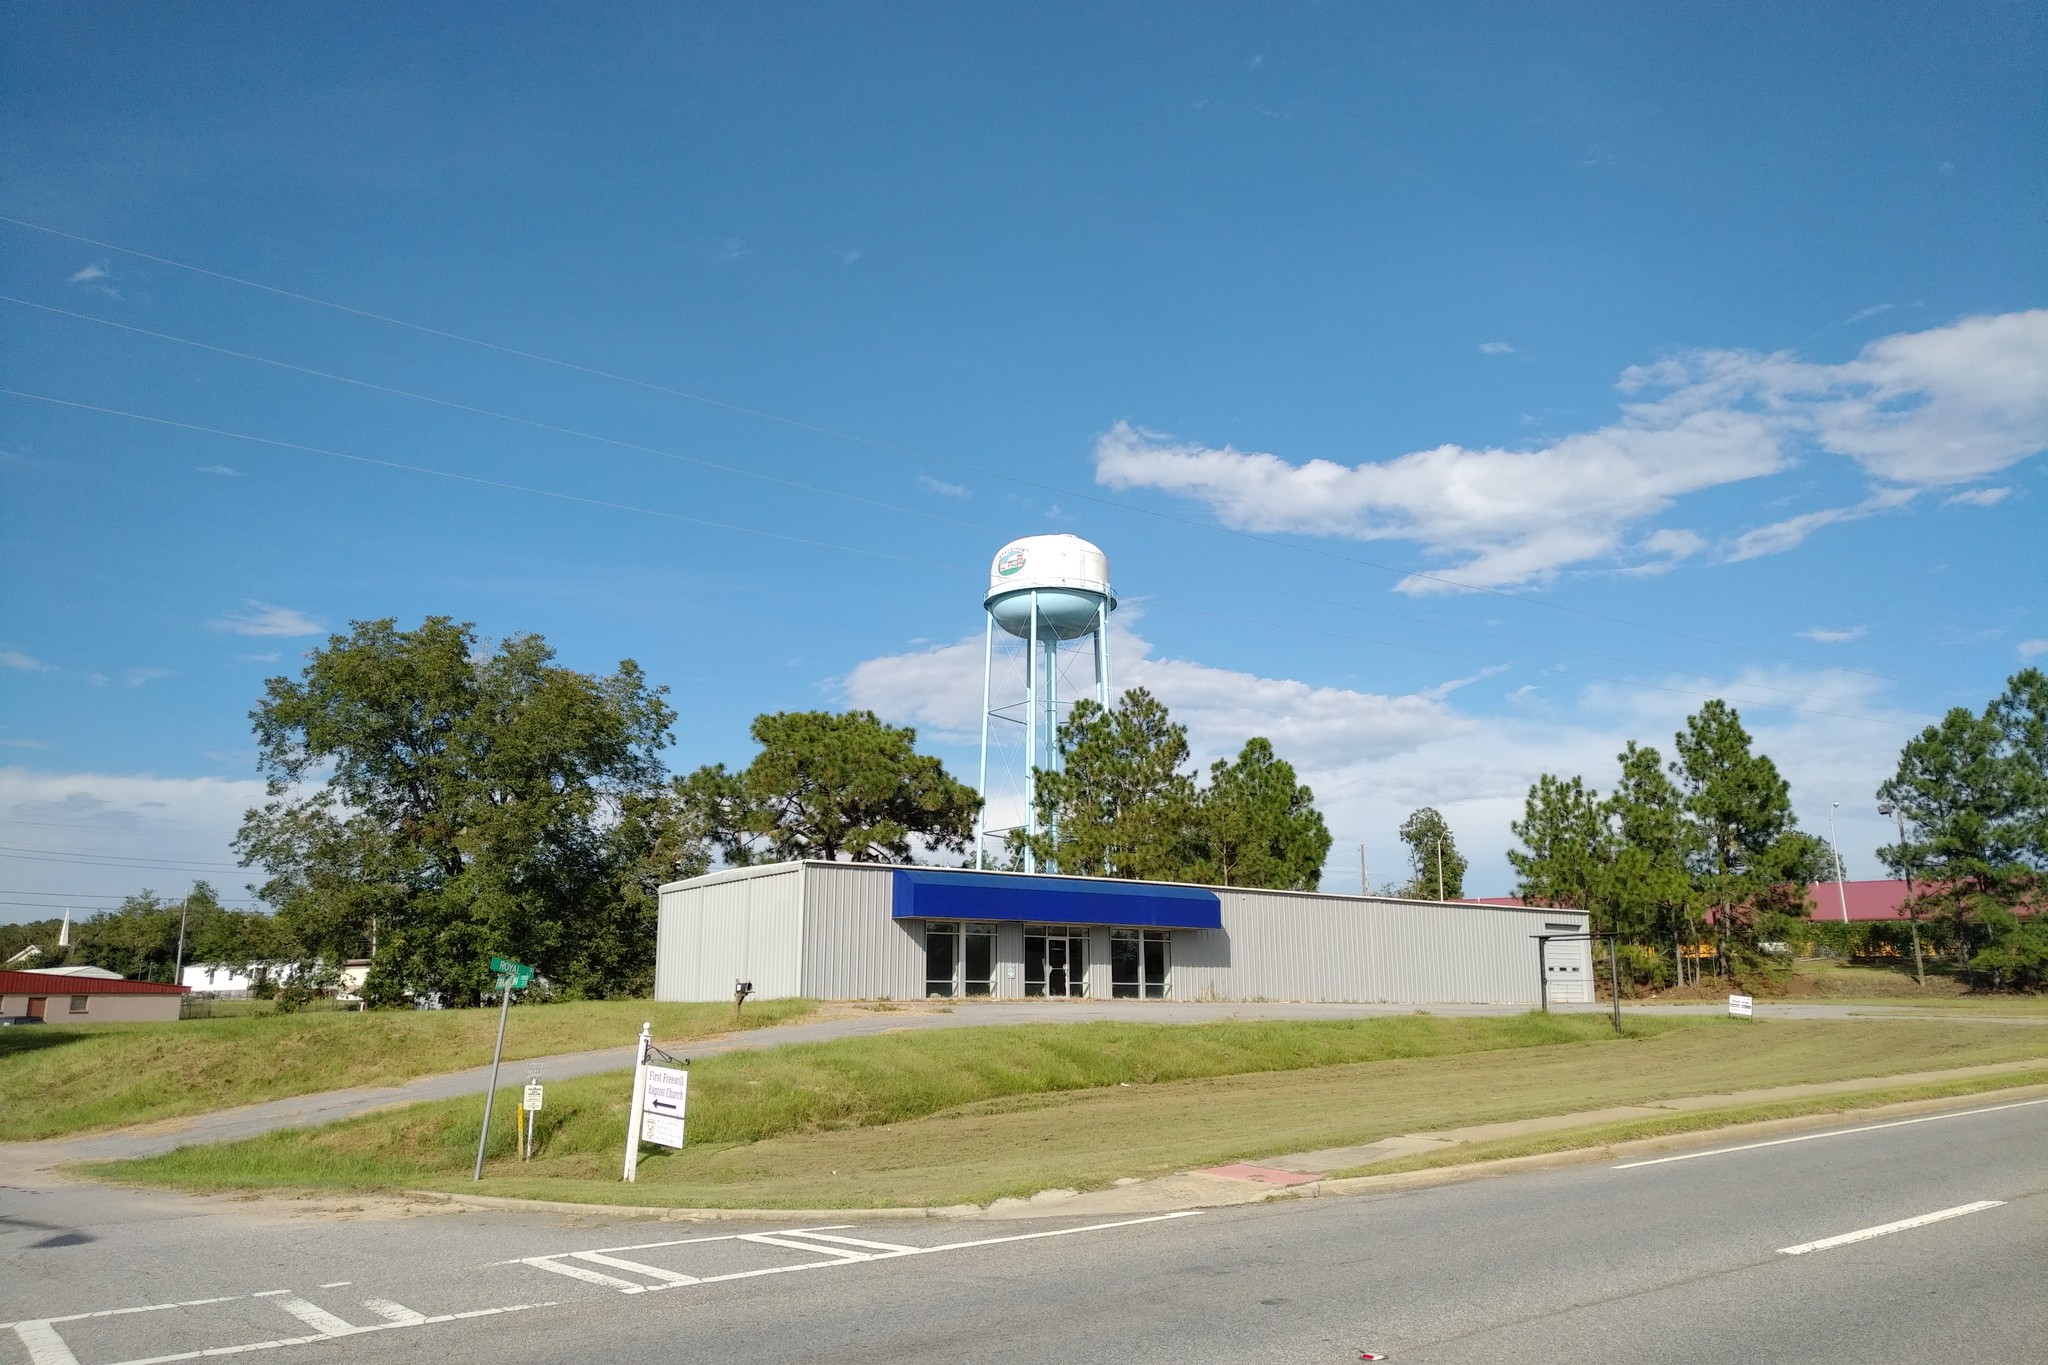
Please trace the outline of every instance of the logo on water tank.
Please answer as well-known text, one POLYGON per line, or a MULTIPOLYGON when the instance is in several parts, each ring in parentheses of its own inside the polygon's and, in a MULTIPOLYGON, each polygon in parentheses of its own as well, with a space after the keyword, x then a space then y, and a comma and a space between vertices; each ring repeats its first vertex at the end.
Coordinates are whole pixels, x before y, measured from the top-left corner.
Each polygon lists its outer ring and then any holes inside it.
POLYGON ((1011 576, 1022 570, 1026 561, 1025 552, 1021 549, 1010 549, 1001 554, 994 563, 998 576, 1011 576))

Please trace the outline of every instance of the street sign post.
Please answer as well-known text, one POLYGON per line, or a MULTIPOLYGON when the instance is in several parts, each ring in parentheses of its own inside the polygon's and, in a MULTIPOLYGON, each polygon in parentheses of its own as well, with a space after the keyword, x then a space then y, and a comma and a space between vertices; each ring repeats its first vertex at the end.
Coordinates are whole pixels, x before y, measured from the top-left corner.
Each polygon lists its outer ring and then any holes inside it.
POLYGON ((498 976, 497 984, 501 997, 501 1011, 494 1054, 490 1086, 486 1094, 486 1103, 473 1170, 473 1181, 480 1181, 500 1066, 511 991, 527 986, 532 979, 533 967, 494 955, 490 960, 490 967, 498 976))

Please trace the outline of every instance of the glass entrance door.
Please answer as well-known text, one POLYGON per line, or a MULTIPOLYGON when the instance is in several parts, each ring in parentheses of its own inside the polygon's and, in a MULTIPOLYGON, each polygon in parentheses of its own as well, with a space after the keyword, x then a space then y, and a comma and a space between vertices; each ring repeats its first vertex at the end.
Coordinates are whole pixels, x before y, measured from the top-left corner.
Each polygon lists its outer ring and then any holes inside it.
POLYGON ((1087 953, 1088 931, 1085 926, 1027 925, 1025 929, 1025 995, 1031 997, 1085 997, 1087 993, 1087 953))

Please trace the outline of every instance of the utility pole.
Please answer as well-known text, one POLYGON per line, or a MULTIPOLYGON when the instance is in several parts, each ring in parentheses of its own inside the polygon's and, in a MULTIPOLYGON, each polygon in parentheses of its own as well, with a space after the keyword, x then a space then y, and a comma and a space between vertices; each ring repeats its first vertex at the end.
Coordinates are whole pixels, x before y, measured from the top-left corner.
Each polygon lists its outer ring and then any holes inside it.
POLYGON ((1436 841, 1436 856, 1438 876, 1437 900, 1442 901, 1446 899, 1446 888, 1443 871, 1443 841, 1440 833, 1436 841))
POLYGON ((1366 855, 1366 845, 1361 842, 1358 847, 1361 876, 1361 888, 1360 895, 1365 896, 1370 894, 1369 882, 1366 855))
POLYGON ((1904 827, 1902 807, 1891 801, 1880 801, 1878 808, 1879 814, 1891 814, 1895 816, 1899 839, 1899 858, 1906 885, 1907 911, 1912 937, 1917 985, 1924 990, 1925 982, 1921 940, 1918 932, 1917 909, 1913 902, 1914 895, 1911 874, 1911 866, 1904 827))
POLYGON ((182 961, 185 942, 189 904, 189 893, 181 902, 181 914, 172 984, 177 985, 182 984, 182 961))
POLYGON ((1835 866, 1841 922, 1845 924, 1849 922, 1844 881, 1844 871, 1835 830, 1835 812, 1839 806, 1839 802, 1831 802, 1830 817, 1830 844, 1835 866))

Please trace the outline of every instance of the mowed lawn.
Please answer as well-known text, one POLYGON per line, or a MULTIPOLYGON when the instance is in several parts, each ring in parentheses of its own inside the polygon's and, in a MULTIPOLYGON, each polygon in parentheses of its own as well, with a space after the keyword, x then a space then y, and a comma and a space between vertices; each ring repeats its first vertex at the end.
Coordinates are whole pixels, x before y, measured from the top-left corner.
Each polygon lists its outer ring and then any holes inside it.
MULTIPOLYGON (((489 1063, 499 1011, 476 1010, 321 1012, 148 1024, 56 1025, 0 1031, 0 1140, 26 1140, 128 1126, 326 1090, 389 1084, 489 1063)), ((657 1038, 674 1042, 733 1030, 733 1009, 727 1004, 663 1004, 629 1001, 515 1005, 509 1013, 505 1057, 511 1059, 632 1045, 642 1021, 652 1021, 657 1038)), ((749 1006, 739 1027, 756 1028, 795 1020, 815 1010, 808 1001, 764 1001, 749 1006)))
POLYGON ((1577 1015, 1454 1020, 1420 1015, 1366 1020, 1182 1025, 1099 1024, 978 1029, 841 1041, 714 1057, 692 1067, 690 1145, 678 1152, 646 1147, 637 1186, 619 1182, 629 1079, 624 1073, 550 1085, 536 1161, 516 1161, 509 1116, 494 1124, 487 1177, 480 1187, 469 1183, 481 1099, 413 1106, 336 1125, 91 1168, 105 1178, 199 1189, 343 1189, 440 1188, 576 1201, 712 1207, 859 1207, 975 1203, 1057 1187, 1086 1188, 1198 1166, 1377 1140, 1391 1135, 1699 1094, 2039 1058, 2048 1071, 2048 1037, 2029 1027, 1923 1020, 1741 1022, 1687 1017, 1630 1020, 1628 1037, 1614 1040, 1604 1019, 1577 1015))

